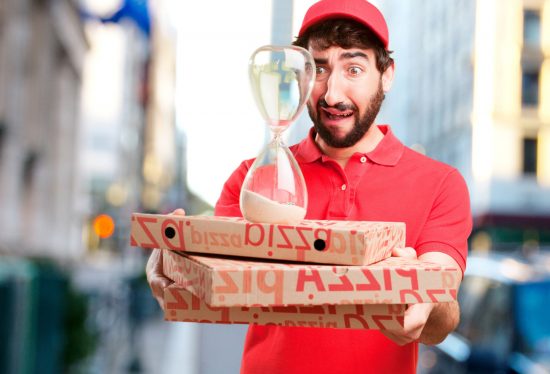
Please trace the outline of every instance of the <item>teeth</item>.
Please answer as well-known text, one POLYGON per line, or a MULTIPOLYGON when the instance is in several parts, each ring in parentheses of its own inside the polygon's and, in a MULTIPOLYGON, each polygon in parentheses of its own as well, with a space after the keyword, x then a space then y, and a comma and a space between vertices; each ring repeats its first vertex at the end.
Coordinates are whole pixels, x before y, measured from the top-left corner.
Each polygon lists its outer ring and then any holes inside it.
POLYGON ((350 116, 352 114, 328 114, 332 117, 337 118, 346 118, 350 116))

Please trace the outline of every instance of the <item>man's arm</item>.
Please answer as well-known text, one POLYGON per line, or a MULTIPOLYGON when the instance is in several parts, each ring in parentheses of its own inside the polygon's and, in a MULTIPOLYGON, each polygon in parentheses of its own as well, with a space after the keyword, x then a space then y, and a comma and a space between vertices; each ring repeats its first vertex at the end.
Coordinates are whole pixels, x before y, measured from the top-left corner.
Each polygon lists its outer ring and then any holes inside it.
MULTIPOLYGON (((465 269, 467 253, 467 240, 472 228, 472 219, 467 185, 463 178, 456 169, 452 169, 445 177, 434 199, 430 213, 416 241, 415 248, 405 248, 394 251, 393 255, 416 258, 438 264, 442 266, 465 269)), ((388 337, 398 344, 403 345, 417 340, 425 344, 436 344, 444 340, 447 335, 457 327, 459 320, 459 307, 457 301, 447 303, 431 303, 411 304, 405 312, 404 329, 396 331, 381 331, 388 337)))

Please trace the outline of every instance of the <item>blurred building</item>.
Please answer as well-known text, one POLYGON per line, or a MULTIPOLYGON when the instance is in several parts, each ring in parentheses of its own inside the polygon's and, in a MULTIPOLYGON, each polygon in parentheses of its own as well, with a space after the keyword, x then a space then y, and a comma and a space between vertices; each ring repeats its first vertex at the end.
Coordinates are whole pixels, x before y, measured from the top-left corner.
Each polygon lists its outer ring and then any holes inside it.
POLYGON ((79 128, 79 101, 84 57, 88 46, 78 11, 72 0, 46 1, 17 0, 5 0, 0 3, 0 206, 0 251, 17 254, 62 257, 72 257, 82 249, 81 232, 82 223, 81 204, 83 193, 77 168, 79 128))
POLYGON ((82 235, 84 190, 78 169, 80 128, 79 124, 80 96, 84 60, 88 47, 78 9, 72 0, 1 0, 0 6, 0 272, 0 373, 58 373, 85 357, 93 348, 84 341, 90 336, 83 328, 86 315, 82 298, 71 289, 63 267, 54 265, 57 261, 42 261, 47 258, 66 262, 82 253, 82 235), (39 257, 41 261, 29 260, 24 257, 39 257), (74 323, 67 323, 70 318, 74 323))
POLYGON ((84 15, 86 35, 90 41, 90 50, 86 60, 84 73, 81 122, 83 128, 81 140, 83 156, 81 166, 88 195, 85 211, 88 223, 84 232, 88 249, 102 248, 116 251, 127 247, 129 217, 132 211, 136 211, 140 203, 143 155, 142 150, 145 133, 146 111, 148 96, 148 67, 150 59, 150 23, 147 3, 141 2, 141 7, 132 5, 132 1, 81 1, 81 8, 84 15), (115 220, 114 236, 101 239, 92 228, 93 218, 99 214, 107 214, 115 220))
POLYGON ((472 127, 472 171, 475 223, 481 239, 488 237, 495 243, 518 242, 530 246, 536 246, 538 242, 549 245, 550 238, 550 75, 550 0, 522 1, 502 1, 485 2, 479 0, 476 5, 476 34, 474 56, 474 81, 472 127))
POLYGON ((84 142, 85 146, 84 168, 91 198, 88 208, 89 223, 97 214, 104 213, 114 216, 117 228, 112 238, 102 239, 88 226, 88 248, 103 248, 121 250, 128 246, 129 228, 129 218, 132 212, 143 211, 155 213, 166 212, 179 207, 184 207, 188 213, 200 213, 211 208, 200 199, 188 192, 186 176, 186 142, 184 134, 176 127, 175 109, 176 55, 177 42, 176 17, 171 11, 171 0, 144 1, 140 0, 106 1, 81 0, 82 6, 87 20, 86 29, 91 45, 91 51, 86 66, 83 107, 84 142))
POLYGON ((390 48, 396 50, 396 81, 382 114, 404 130, 407 144, 432 157, 457 167, 465 177, 470 188, 475 225, 472 239, 473 249, 514 248, 524 245, 550 244, 550 113, 550 77, 548 73, 550 50, 550 2, 546 0, 493 0, 427 1, 413 0, 403 4, 393 1, 382 2, 382 9, 389 19, 391 34, 390 48))
POLYGON ((176 110, 175 106, 176 86, 177 24, 168 21, 173 17, 168 0, 157 0, 152 3, 152 18, 154 27, 151 34, 151 57, 148 69, 148 95, 147 118, 144 134, 142 175, 143 183, 141 203, 144 210, 156 212, 170 210, 181 207, 186 208, 191 214, 191 210, 187 205, 189 194, 186 187, 186 151, 185 136, 176 126, 176 110))

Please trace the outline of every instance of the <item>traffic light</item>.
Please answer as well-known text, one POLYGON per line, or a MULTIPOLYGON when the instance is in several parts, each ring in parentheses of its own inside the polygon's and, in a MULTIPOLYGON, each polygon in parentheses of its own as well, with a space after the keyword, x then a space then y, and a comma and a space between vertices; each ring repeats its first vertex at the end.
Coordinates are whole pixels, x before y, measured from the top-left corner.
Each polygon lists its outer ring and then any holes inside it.
POLYGON ((114 233, 115 227, 115 223, 112 217, 106 214, 101 214, 96 216, 93 222, 93 228, 96 235, 103 239, 108 238, 114 233))

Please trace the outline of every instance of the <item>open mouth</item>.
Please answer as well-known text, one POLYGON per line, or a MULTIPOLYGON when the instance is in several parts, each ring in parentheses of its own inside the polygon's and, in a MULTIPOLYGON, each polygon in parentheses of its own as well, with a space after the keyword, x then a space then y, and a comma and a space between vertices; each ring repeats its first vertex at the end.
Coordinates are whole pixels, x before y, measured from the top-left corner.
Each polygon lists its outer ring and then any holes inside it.
POLYGON ((352 110, 342 111, 330 108, 322 108, 323 111, 328 119, 333 120, 340 120, 348 118, 352 116, 353 115, 353 111, 352 110))

